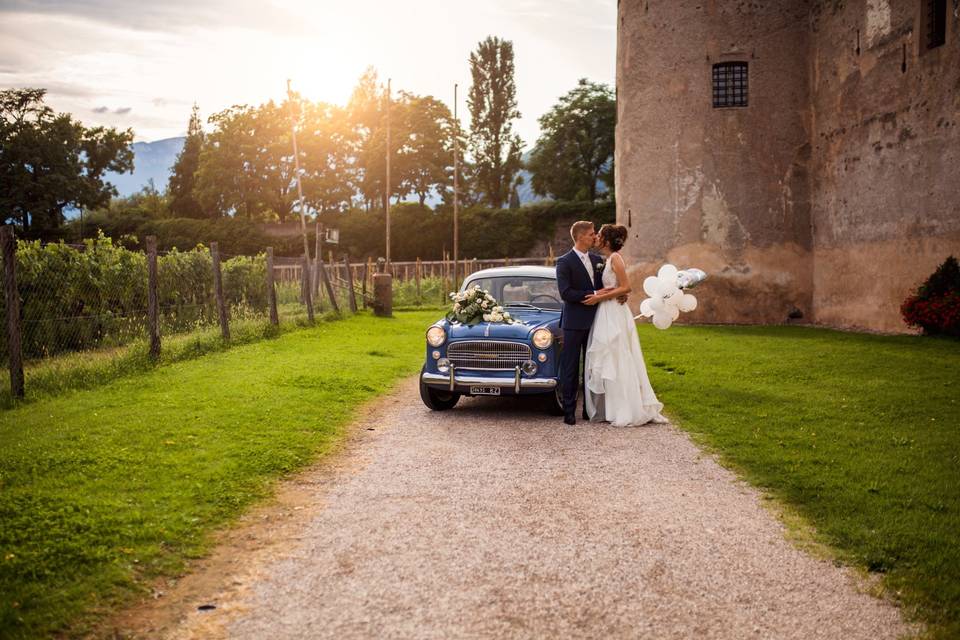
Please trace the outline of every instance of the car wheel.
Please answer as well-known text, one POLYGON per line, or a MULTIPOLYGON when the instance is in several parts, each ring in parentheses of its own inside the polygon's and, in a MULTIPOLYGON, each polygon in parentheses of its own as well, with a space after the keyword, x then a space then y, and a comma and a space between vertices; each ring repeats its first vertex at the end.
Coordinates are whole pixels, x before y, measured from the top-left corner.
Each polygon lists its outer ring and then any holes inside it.
POLYGON ((545 395, 545 403, 546 409, 550 415, 559 416, 565 415, 561 386, 558 384, 553 391, 545 395))
POLYGON ((444 391, 432 388, 420 381, 420 395, 423 402, 428 408, 434 411, 442 411, 452 409, 459 401, 462 394, 455 392, 444 391))

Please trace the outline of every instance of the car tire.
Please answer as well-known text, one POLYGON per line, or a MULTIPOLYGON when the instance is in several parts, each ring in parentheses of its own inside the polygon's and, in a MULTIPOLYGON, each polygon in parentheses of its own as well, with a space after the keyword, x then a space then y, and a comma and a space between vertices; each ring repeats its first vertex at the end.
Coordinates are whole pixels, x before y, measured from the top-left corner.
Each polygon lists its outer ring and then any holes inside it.
POLYGON ((565 415, 561 386, 558 384, 552 392, 545 394, 545 406, 548 413, 554 416, 561 416, 565 415))
POLYGON ((421 380, 420 385, 420 395, 423 402, 428 408, 434 411, 443 411, 451 409, 457 404, 461 396, 458 392, 443 391, 431 388, 421 380))

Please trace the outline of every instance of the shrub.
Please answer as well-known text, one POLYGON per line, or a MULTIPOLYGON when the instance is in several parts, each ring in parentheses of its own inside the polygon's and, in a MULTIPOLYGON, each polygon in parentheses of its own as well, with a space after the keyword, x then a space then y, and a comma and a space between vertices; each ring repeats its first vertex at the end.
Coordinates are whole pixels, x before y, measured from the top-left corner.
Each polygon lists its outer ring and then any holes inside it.
POLYGON ((960 265, 954 256, 949 256, 916 292, 907 298, 901 306, 901 313, 907 325, 920 328, 927 335, 943 335, 960 337, 960 265))

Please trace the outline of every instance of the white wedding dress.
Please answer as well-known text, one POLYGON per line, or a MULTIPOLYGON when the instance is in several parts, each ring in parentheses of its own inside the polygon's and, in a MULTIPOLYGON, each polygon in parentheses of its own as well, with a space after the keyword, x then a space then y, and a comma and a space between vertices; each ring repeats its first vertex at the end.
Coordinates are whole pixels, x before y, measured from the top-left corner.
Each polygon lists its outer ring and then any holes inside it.
MULTIPOLYGON (((661 414, 664 405, 659 402, 649 381, 633 316, 629 306, 612 299, 599 303, 594 322, 589 336, 585 364, 585 401, 588 417, 594 421, 606 421, 615 426, 635 426, 650 422, 663 423, 669 422, 661 414)), ((618 287, 616 275, 608 258, 602 276, 604 288, 618 287)))

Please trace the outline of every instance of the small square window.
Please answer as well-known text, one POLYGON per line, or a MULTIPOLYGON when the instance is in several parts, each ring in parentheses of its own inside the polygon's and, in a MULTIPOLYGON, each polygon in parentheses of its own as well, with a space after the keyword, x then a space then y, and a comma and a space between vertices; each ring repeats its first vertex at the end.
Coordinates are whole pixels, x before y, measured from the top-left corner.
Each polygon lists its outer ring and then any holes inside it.
POLYGON ((928 50, 944 45, 946 40, 947 0, 923 0, 923 14, 924 36, 925 48, 928 50))
POLYGON ((748 62, 725 62, 713 65, 713 108, 738 107, 748 107, 748 62))

